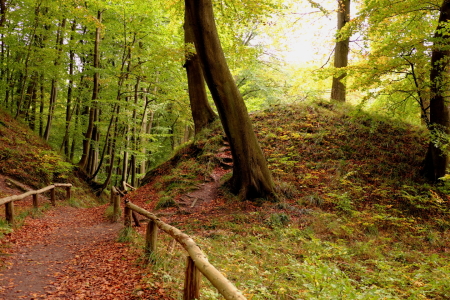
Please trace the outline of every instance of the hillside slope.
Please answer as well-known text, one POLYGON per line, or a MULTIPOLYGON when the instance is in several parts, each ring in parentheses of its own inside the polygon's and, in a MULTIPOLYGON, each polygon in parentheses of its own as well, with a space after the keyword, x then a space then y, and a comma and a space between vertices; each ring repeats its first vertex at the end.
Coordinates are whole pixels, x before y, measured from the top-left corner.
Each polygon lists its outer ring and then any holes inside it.
MULTIPOLYGON (((450 295, 450 267, 447 260, 450 250, 449 185, 433 186, 422 180, 419 173, 428 142, 424 130, 383 117, 372 115, 349 106, 319 102, 273 108, 253 114, 254 127, 277 185, 281 201, 274 203, 261 200, 240 202, 220 186, 228 177, 229 152, 219 128, 206 132, 193 143, 181 149, 174 158, 148 174, 144 180, 145 185, 127 196, 129 200, 157 213, 168 222, 192 234, 209 256, 248 297, 254 299, 335 299, 345 294, 348 299, 398 299, 419 298, 447 299, 450 295), (218 190, 205 193, 205 186, 218 190)), ((167 262, 160 271, 161 275, 172 278, 171 285, 181 280, 167 262)), ((206 290, 207 299, 215 299, 215 291, 206 290)), ((159 254, 169 260, 174 258, 163 251, 159 254)))
POLYGON ((72 170, 72 165, 66 162, 46 143, 30 130, 27 126, 20 123, 3 110, 0 110, 0 174, 11 177, 23 183, 35 188, 39 188, 54 182, 61 182, 66 181, 70 178, 73 179, 72 170))

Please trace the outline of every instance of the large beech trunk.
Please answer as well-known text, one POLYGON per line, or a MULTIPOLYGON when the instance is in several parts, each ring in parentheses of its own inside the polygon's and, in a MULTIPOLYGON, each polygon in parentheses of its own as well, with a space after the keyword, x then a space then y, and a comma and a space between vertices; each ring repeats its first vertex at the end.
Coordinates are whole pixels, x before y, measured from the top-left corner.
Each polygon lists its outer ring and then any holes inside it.
POLYGON ((444 139, 439 141, 434 137, 430 142, 425 160, 425 165, 424 172, 427 178, 433 181, 437 181, 446 174, 446 170, 448 163, 448 150, 444 150, 436 144, 444 143, 448 143, 448 139, 445 135, 449 134, 450 119, 448 104, 448 92, 450 81, 449 71, 450 63, 450 38, 448 34, 447 24, 450 20, 450 0, 444 0, 441 7, 440 12, 439 23, 435 32, 434 39, 435 39, 432 52, 430 79, 431 83, 430 108, 430 127, 433 137, 433 131, 439 135, 444 135, 444 139))
MULTIPOLYGON (((349 43, 349 38, 345 38, 347 39, 337 41, 335 46, 334 67, 339 68, 347 67, 348 63, 349 43)), ((345 82, 346 73, 341 74, 341 75, 333 77, 331 95, 331 100, 342 102, 345 102, 346 98, 346 87, 345 82)), ((350 16, 350 0, 338 0, 337 27, 337 32, 339 33, 349 20, 350 16)))
MULTIPOLYGON (((189 96, 191 109, 195 130, 195 134, 199 133, 202 129, 206 127, 218 117, 214 112, 209 104, 205 87, 204 79, 199 58, 196 53, 187 53, 185 65, 187 75, 189 96)), ((185 34, 185 42, 187 45, 194 44, 194 35, 192 29, 192 25, 186 13, 185 18, 184 30, 185 34)))
POLYGON ((195 40, 195 46, 201 61, 204 76, 218 110, 221 121, 229 141, 234 163, 233 172, 231 183, 232 192, 238 193, 241 199, 247 198, 249 199, 274 195, 274 184, 264 156, 254 133, 245 104, 228 67, 220 42, 216 28, 211 0, 185 0, 187 15, 191 22, 195 40))

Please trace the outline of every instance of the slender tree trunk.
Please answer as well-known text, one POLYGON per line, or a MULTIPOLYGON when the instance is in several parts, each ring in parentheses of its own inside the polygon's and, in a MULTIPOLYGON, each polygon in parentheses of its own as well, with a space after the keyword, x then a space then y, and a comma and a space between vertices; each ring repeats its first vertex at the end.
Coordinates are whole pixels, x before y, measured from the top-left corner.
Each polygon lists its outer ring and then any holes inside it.
POLYGON ((44 116, 45 96, 44 79, 44 74, 42 73, 40 77, 40 99, 39 118, 39 136, 42 137, 43 137, 44 127, 44 116))
POLYGON ((52 124, 54 111, 55 106, 56 102, 57 92, 57 81, 56 79, 52 79, 51 84, 51 89, 49 105, 47 119, 47 124, 44 133, 43 138, 47 141, 48 141, 52 124))
POLYGON ((450 0, 444 0, 440 9, 440 13, 439 22, 434 35, 434 43, 432 51, 430 79, 431 83, 430 96, 430 119, 431 139, 425 160, 424 173, 427 178, 435 182, 445 175, 448 164, 448 149, 444 149, 449 145, 450 124, 450 120, 448 104, 449 99, 448 92, 450 84, 450 77, 449 73, 450 65, 450 37, 448 33, 447 25, 450 20, 450 0))
MULTIPOLYGON (((91 148, 91 140, 93 136, 94 126, 95 117, 97 108, 97 102, 99 91, 99 72, 95 71, 93 81, 92 104, 89 110, 89 120, 87 129, 84 137, 83 144, 83 149, 82 156, 80 160, 79 165, 83 170, 86 170, 88 166, 88 161, 91 148)), ((100 55, 99 50, 101 28, 97 27, 96 29, 94 47, 94 58, 93 67, 97 70, 99 66, 100 55)), ((99 23, 103 22, 102 21, 102 12, 98 10, 97 18, 99 23)))
MULTIPOLYGON (((109 166, 107 175, 106 179, 101 188, 100 193, 105 189, 107 188, 111 180, 112 175, 114 171, 115 156, 116 150, 116 142, 118 134, 118 116, 120 112, 120 107, 118 104, 114 113, 115 114, 114 125, 115 123, 114 130, 114 131, 112 139, 110 141, 111 146, 109 147, 110 153, 109 151, 110 157, 110 166, 109 166)), ((117 181, 116 184, 117 186, 117 181)))
POLYGON ((33 92, 35 89, 36 80, 31 75, 30 81, 28 84, 28 88, 27 88, 24 106, 24 111, 25 115, 24 119, 29 125, 31 128, 31 111, 33 99, 33 92))
POLYGON ((274 196, 274 184, 264 156, 256 138, 245 104, 226 62, 225 56, 222 49, 216 28, 211 0, 185 0, 188 17, 192 23, 195 39, 195 46, 201 61, 204 76, 212 95, 225 131, 229 141, 234 163, 233 170, 233 175, 230 181, 232 192, 239 194, 239 198, 246 199, 274 196))
POLYGON ((105 140, 103 149, 102 154, 101 154, 99 163, 97 165, 96 169, 93 173, 91 177, 91 180, 95 178, 99 172, 102 165, 105 157, 106 151, 111 149, 111 145, 110 141, 111 131, 112 128, 117 126, 118 125, 113 122, 117 122, 117 111, 119 110, 119 106, 117 103, 113 108, 111 114, 110 122, 105 136, 105 140))
POLYGON ((30 113, 30 122, 29 120, 30 127, 34 132, 36 128, 37 108, 37 87, 39 83, 38 82, 38 74, 35 74, 35 76, 33 76, 33 87, 31 95, 31 105, 32 109, 30 113))
MULTIPOLYGON (((349 38, 343 39, 339 37, 341 29, 343 28, 350 19, 350 0, 338 0, 337 27, 337 34, 338 36, 335 48, 334 65, 335 68, 342 68, 347 67, 348 63, 349 43, 349 38)), ((342 73, 341 75, 333 77, 332 87, 331 94, 331 100, 342 102, 345 102, 346 98, 346 86, 345 81, 346 73, 342 73)))
POLYGON ((69 152, 67 157, 69 158, 70 162, 73 162, 74 160, 75 151, 77 144, 77 134, 79 126, 80 106, 80 105, 81 104, 77 103, 74 108, 75 114, 74 129, 72 135, 72 142, 70 146, 69 152))
MULTIPOLYGON (((41 3, 35 7, 35 20, 33 29, 33 33, 30 36, 32 37, 29 42, 27 46, 27 52, 24 64, 24 68, 23 75, 20 81, 20 90, 15 117, 16 119, 22 112, 22 108, 23 102, 25 98, 25 87, 28 79, 29 73, 29 67, 30 59, 32 51, 32 47, 36 42, 36 32, 39 25, 39 17, 42 13, 40 7, 41 3)), ((40 46, 43 47, 43 45, 40 46)))
MULTIPOLYGON (((58 83, 58 75, 54 75, 54 78, 52 79, 51 90, 49 105, 49 110, 48 114, 47 125, 44 134, 44 140, 48 141, 52 124, 55 107, 57 99, 58 83)), ((60 23, 59 29, 57 34, 56 45, 57 51, 58 53, 53 66, 57 67, 60 65, 60 61, 61 57, 64 38, 64 30, 66 22, 66 19, 63 19, 60 23)))
MULTIPOLYGON (((124 147, 123 160, 122 165, 123 163, 122 176, 122 181, 127 181, 128 173, 129 158, 129 154, 127 150, 129 148, 130 138, 127 133, 126 135, 124 147)), ((126 132, 128 133, 129 131, 129 126, 128 124, 126 132)))
POLYGON ((3 27, 6 21, 6 13, 7 11, 6 0, 0 0, 0 27, 3 27))
MULTIPOLYGON (((197 54, 186 51, 186 61, 184 66, 186 70, 188 82, 188 87, 191 110, 195 129, 195 134, 199 133, 202 129, 206 127, 215 120, 217 116, 212 109, 208 101, 203 74, 199 58, 197 54)), ((185 38, 185 45, 194 45, 194 35, 192 29, 192 25, 187 17, 187 13, 185 13, 185 22, 184 26, 185 38)))
MULTIPOLYGON (((74 50, 70 48, 69 53, 69 77, 67 93, 66 112, 65 121, 65 133, 61 147, 64 151, 65 156, 68 157, 69 155, 69 134, 71 119, 73 114, 72 107, 72 102, 74 82, 73 78, 74 76, 75 54, 74 50)), ((72 31, 70 39, 71 43, 74 39, 74 33, 76 29, 77 22, 73 19, 71 30, 72 31)))

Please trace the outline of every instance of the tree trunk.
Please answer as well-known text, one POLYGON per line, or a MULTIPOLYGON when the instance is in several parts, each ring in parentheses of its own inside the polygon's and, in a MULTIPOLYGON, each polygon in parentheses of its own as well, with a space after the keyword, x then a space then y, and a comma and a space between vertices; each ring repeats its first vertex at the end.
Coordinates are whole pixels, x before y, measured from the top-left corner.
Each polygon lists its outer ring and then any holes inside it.
POLYGON ((225 132, 229 140, 234 163, 233 170, 233 175, 230 181, 232 192, 239 194, 240 199, 265 197, 274 195, 274 184, 264 156, 256 138, 245 104, 226 62, 225 56, 222 49, 216 28, 211 0, 185 0, 186 8, 194 32, 196 49, 201 61, 204 76, 212 95, 220 117, 225 132))
POLYGON ((75 108, 75 122, 73 134, 72 138, 72 142, 70 148, 68 156, 69 157, 69 161, 72 162, 74 161, 74 157, 75 151, 77 145, 76 140, 79 125, 80 113, 80 104, 76 104, 75 108))
MULTIPOLYGON (((73 77, 74 77, 75 56, 75 52, 72 48, 69 51, 69 78, 67 92, 66 112, 65 121, 65 132, 62 144, 60 150, 64 150, 65 157, 69 157, 69 135, 70 125, 73 113, 72 108, 72 99, 74 83, 73 77)), ((76 28, 77 23, 73 19, 71 30, 72 31, 70 39, 71 43, 74 39, 74 35, 76 28)))
POLYGON ((44 129, 44 117, 45 97, 45 88, 44 86, 45 78, 43 73, 41 73, 40 78, 40 99, 39 118, 39 136, 42 137, 43 137, 44 129))
MULTIPOLYGON (((40 10, 40 4, 35 7, 35 19, 34 24, 33 31, 31 35, 32 37, 29 42, 27 46, 26 58, 23 64, 24 66, 22 77, 19 82, 20 86, 20 91, 18 99, 17 108, 16 114, 14 115, 17 119, 22 112, 22 106, 25 96, 25 87, 28 79, 30 66, 29 65, 31 59, 32 47, 36 42, 36 32, 39 26, 40 19, 39 17, 42 13, 41 8, 40 10)), ((43 45, 40 46, 43 47, 43 45)))
POLYGON ((0 27, 3 27, 6 20, 6 13, 7 11, 6 0, 0 0, 0 27))
MULTIPOLYGON (((90 153, 91 139, 93 135, 94 128, 94 124, 97 107, 96 99, 98 99, 99 89, 99 73, 97 70, 94 74, 93 82, 92 101, 92 105, 89 111, 89 121, 87 130, 84 137, 83 144, 83 149, 82 156, 78 164, 84 171, 86 168, 88 163, 89 153, 90 153)), ((97 26, 95 35, 94 54, 94 59, 93 66, 96 71, 99 67, 99 63, 100 55, 99 50, 100 38, 101 40, 100 33, 101 29, 97 26)), ((102 21, 102 12, 98 11, 97 19, 100 24, 102 21)))
MULTIPOLYGON (((337 27, 337 34, 338 36, 335 48, 334 65, 335 68, 340 68, 347 67, 348 62, 349 44, 349 38, 342 39, 340 36, 340 32, 342 28, 346 25, 350 18, 350 0, 338 0, 337 27)), ((346 88, 345 81, 346 73, 342 73, 341 75, 333 77, 332 87, 331 94, 331 100, 341 102, 345 102, 346 98, 346 88)))
POLYGON ((120 112, 120 107, 121 106, 117 105, 114 112, 113 111, 114 119, 114 131, 112 139, 108 142, 112 145, 109 147, 110 165, 108 171, 107 176, 99 192, 99 194, 108 187, 109 184, 114 170, 114 166, 116 149, 116 144, 118 129, 118 116, 120 112))
MULTIPOLYGON (((198 55, 195 53, 190 53, 186 50, 186 61, 184 66, 186 70, 188 82, 188 89, 191 109, 195 130, 195 134, 199 133, 204 128, 214 121, 217 117, 209 104, 205 87, 204 79, 198 55)), ((185 13, 185 25, 184 23, 185 41, 185 45, 194 44, 194 35, 192 29, 192 25, 187 17, 187 13, 185 13)))
MULTIPOLYGON (((58 81, 57 75, 52 79, 51 88, 51 92, 49 106, 49 110, 47 124, 44 134, 44 140, 48 141, 52 125, 53 117, 57 99, 58 85, 58 81)), ((66 19, 65 18, 61 21, 57 35, 56 44, 57 51, 58 53, 55 59, 54 64, 55 68, 59 66, 63 48, 64 35, 64 31, 66 23, 66 19)))
POLYGON ((450 124, 448 102, 448 92, 450 81, 449 73, 450 61, 450 52, 449 48, 450 42, 450 37, 448 34, 447 24, 450 20, 450 0, 444 0, 440 9, 439 23, 434 34, 434 43, 432 51, 430 79, 431 84, 430 93, 430 119, 431 139, 425 159, 424 173, 427 178, 435 182, 445 175, 448 162, 448 150, 445 149, 449 142, 448 134, 450 133, 449 126, 450 124))

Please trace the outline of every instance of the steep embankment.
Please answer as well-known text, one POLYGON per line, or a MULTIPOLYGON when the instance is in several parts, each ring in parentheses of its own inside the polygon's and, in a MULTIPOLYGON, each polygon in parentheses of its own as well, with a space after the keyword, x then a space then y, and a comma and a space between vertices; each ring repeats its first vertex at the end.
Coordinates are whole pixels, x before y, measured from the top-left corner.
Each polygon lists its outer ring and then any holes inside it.
MULTIPOLYGON (((160 214, 163 219, 191 233, 207 252, 211 260, 251 299, 318 299, 336 299, 345 294, 349 299, 418 298, 422 297, 440 299, 450 297, 450 268, 446 258, 450 252, 449 189, 447 184, 432 186, 423 181, 419 173, 426 150, 427 140, 425 131, 414 126, 364 112, 349 106, 319 102, 273 108, 253 114, 254 127, 266 156, 281 198, 281 202, 249 201, 240 202, 219 185, 230 175, 217 179, 226 172, 229 156, 219 128, 205 133, 195 142, 180 150, 174 159, 149 173, 144 180, 145 185, 128 196, 130 200, 160 214), (211 187, 213 181, 214 192, 203 187, 211 187)), ((160 255, 168 261, 159 270, 160 278, 171 278, 171 288, 181 284, 181 274, 176 272, 174 256, 161 251, 160 255)), ((214 289, 207 290, 206 295, 215 295, 214 289)), ((174 249, 168 241, 167 249, 174 249)))

